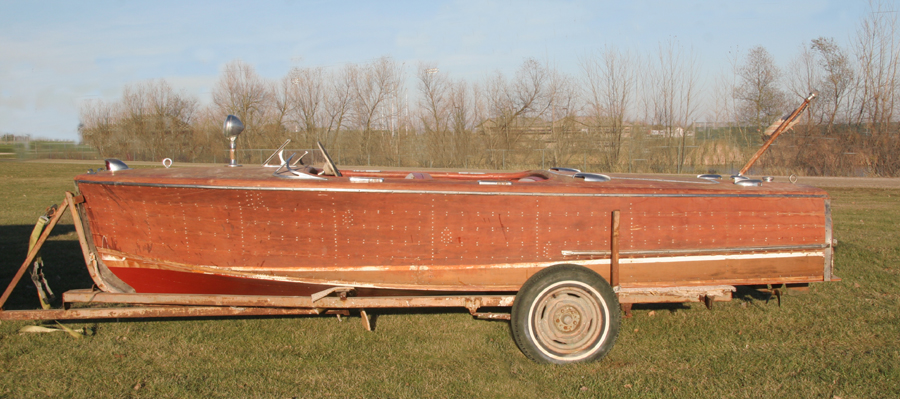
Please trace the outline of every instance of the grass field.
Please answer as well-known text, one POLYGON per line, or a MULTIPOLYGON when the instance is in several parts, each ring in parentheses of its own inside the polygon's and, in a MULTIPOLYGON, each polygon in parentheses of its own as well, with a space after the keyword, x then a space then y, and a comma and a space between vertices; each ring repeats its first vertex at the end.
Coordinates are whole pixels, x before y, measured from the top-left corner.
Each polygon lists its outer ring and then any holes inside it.
MULTIPOLYGON (((618 342, 607 358, 597 363, 561 367, 533 364, 516 349, 506 322, 473 320, 466 311, 413 312, 401 311, 379 313, 375 332, 365 332, 358 317, 317 317, 117 321, 65 323, 69 328, 88 330, 80 340, 63 333, 19 334, 20 329, 35 322, 1 322, 0 327, 0 398, 54 397, 111 398, 257 397, 261 398, 356 397, 487 397, 542 398, 568 397, 791 398, 900 398, 900 201, 900 189, 831 189, 837 249, 834 272, 844 281, 813 285, 808 292, 788 293, 781 307, 761 293, 741 290, 732 302, 717 303, 711 311, 698 304, 636 307, 633 318, 624 320, 618 342)), ((62 199, 66 190, 73 191, 72 177, 95 165, 0 162, 0 283, 4 287, 26 256, 28 234, 45 207, 62 199)), ((70 220, 67 216, 43 249, 47 275, 54 292, 91 286, 70 220)), ((22 281, 6 308, 39 308, 33 288, 22 281)))

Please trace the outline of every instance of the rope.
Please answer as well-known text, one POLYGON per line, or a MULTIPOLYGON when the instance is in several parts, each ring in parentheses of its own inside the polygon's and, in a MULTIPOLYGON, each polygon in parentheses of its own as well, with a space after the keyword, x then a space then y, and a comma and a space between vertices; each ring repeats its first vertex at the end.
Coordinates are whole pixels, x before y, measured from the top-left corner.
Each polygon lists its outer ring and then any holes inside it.
MULTIPOLYGON (((31 273, 31 278, 36 288, 42 308, 47 309, 52 308, 50 303, 55 297, 47 282, 43 273, 43 268, 44 264, 39 252, 33 263, 33 267, 31 273)), ((29 242, 29 252, 33 249, 43 231, 45 226, 49 223, 51 217, 57 210, 57 206, 54 205, 47 208, 44 215, 40 216, 32 232, 29 242)))

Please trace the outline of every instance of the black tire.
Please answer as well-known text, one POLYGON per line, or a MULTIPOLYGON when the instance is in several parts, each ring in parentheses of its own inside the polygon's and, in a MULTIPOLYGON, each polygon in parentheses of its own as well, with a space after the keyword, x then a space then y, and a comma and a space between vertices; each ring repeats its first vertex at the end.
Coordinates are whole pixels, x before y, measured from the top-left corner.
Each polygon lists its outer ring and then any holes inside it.
POLYGON ((601 360, 611 349, 617 337, 621 314, 616 294, 605 279, 590 269, 576 265, 556 265, 540 271, 527 280, 517 294, 511 312, 511 327, 513 338, 523 354, 535 362, 563 364, 601 360))

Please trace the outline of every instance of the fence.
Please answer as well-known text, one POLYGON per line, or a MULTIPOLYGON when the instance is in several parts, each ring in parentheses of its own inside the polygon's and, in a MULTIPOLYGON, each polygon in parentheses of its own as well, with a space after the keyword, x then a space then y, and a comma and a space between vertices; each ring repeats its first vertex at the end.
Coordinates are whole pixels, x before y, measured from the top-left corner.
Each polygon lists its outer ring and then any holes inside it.
MULTIPOLYGON (((337 166, 388 167, 417 168, 421 167, 475 169, 499 169, 512 170, 545 169, 552 167, 569 167, 591 172, 664 173, 678 172, 691 174, 708 173, 732 174, 739 170, 754 149, 749 147, 722 154, 715 154, 722 149, 708 146, 716 139, 701 139, 686 145, 683 162, 680 146, 666 145, 661 142, 646 141, 625 149, 617 162, 610 161, 607 149, 589 145, 580 146, 574 151, 556 151, 552 148, 496 149, 480 149, 454 158, 452 164, 441 164, 421 148, 411 147, 388 158, 382 155, 360 155, 355 151, 338 148, 327 149, 337 166)), ((99 152, 90 146, 64 142, 31 141, 27 142, 0 142, 0 159, 60 159, 99 160, 103 158, 99 152)), ((127 161, 149 161, 158 162, 168 157, 180 163, 202 163, 225 164, 230 159, 224 145, 221 149, 202 151, 191 148, 173 154, 134 147, 122 154, 107 155, 127 161)), ((786 165, 791 161, 779 153, 778 143, 749 174, 800 175, 809 174, 786 165)), ((238 162, 245 165, 260 165, 273 153, 276 149, 237 149, 238 162)), ((873 175, 871 168, 864 163, 862 155, 843 153, 843 157, 848 165, 846 175, 873 175)), ((306 164, 322 164, 322 157, 317 149, 285 149, 285 157, 305 155, 302 161, 306 164)), ((783 145, 785 149, 794 149, 797 145, 783 145)))
MULTIPOLYGON (((509 169, 513 170, 536 169, 546 169, 552 167, 567 167, 596 172, 626 172, 630 173, 659 172, 675 172, 676 165, 661 166, 652 159, 632 157, 615 170, 610 170, 606 161, 596 154, 584 151, 578 154, 569 154, 567 161, 553 162, 550 153, 553 149, 491 150, 483 150, 461 157, 457 163, 462 169, 509 169)), ((101 160, 103 158, 96 149, 89 146, 70 143, 48 142, 31 142, 29 143, 0 143, 0 159, 34 160, 39 159, 101 160)), ((202 163, 225 164, 229 161, 229 150, 213 151, 210 155, 195 159, 177 154, 165 154, 159 159, 152 159, 147 151, 136 148, 126 153, 113 156, 126 161, 160 161, 165 158, 171 158, 177 161, 190 163, 194 161, 202 163)), ((389 165, 382 162, 373 161, 370 157, 362 162, 351 162, 345 164, 347 151, 341 148, 327 149, 332 158, 337 165, 356 166, 379 166, 420 167, 441 168, 447 165, 435 164, 425 157, 412 155, 400 158, 399 164, 389 165)), ((237 161, 244 165, 260 165, 274 153, 277 149, 237 149, 237 161)), ((736 172, 743 165, 732 162, 725 164, 688 165, 682 168, 683 173, 706 173, 712 171, 725 174, 736 172)), ((285 148, 284 153, 285 159, 294 154, 294 160, 302 156, 304 164, 322 164, 323 158, 317 149, 295 149, 285 148)), ((269 163, 278 163, 277 156, 269 163)))
POLYGON ((16 159, 20 160, 41 159, 72 159, 91 160, 100 158, 98 151, 90 146, 66 142, 42 141, 28 141, 26 142, 0 142, 0 159, 16 159))

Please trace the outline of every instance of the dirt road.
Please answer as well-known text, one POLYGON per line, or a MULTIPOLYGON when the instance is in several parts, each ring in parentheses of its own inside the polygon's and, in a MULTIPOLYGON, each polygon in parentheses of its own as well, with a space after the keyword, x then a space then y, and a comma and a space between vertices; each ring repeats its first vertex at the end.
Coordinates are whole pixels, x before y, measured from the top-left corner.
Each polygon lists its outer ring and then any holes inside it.
MULTIPOLYGON (((802 184, 825 188, 829 187, 850 188, 881 188, 900 189, 900 178, 879 178, 857 177, 798 177, 797 184, 802 184)), ((776 181, 788 181, 788 177, 776 177, 776 181)))

